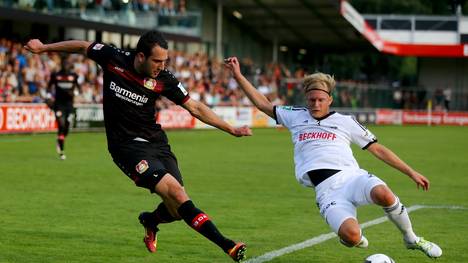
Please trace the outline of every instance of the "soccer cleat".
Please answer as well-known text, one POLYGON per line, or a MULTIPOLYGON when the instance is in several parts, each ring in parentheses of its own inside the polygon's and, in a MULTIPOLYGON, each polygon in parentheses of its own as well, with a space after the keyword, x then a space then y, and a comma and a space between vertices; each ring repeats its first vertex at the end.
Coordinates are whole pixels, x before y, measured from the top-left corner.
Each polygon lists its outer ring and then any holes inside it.
POLYGON ((156 252, 157 246, 157 233, 159 230, 155 225, 151 224, 149 217, 150 218, 151 217, 151 213, 147 212, 142 212, 139 216, 139 220, 145 229, 145 235, 143 239, 143 241, 145 244, 149 252, 154 253, 156 252))
POLYGON ((60 160, 66 160, 66 155, 64 153, 60 153, 59 156, 60 160))
POLYGON ((408 249, 415 249, 423 251, 428 257, 433 258, 437 258, 441 256, 442 255, 442 251, 440 247, 436 244, 426 240, 422 237, 419 237, 419 241, 418 241, 414 243, 409 243, 405 241, 405 244, 408 249))
POLYGON ((362 235, 361 240, 356 246, 358 248, 367 248, 369 243, 366 237, 364 235, 363 237, 362 235))
POLYGON ((245 252, 246 254, 246 246, 244 243, 240 242, 237 242, 234 247, 228 250, 228 254, 235 262, 239 262, 245 259, 246 257, 245 252))

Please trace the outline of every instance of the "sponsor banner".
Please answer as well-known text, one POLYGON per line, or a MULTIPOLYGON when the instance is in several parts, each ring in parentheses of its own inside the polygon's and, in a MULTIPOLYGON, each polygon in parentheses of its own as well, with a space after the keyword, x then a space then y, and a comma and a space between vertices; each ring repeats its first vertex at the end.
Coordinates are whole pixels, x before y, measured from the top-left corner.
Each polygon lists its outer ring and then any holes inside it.
MULTIPOLYGON (((211 109, 222 119, 234 127, 238 127, 246 125, 253 128, 254 116, 254 108, 250 107, 215 107, 211 109)), ((214 128, 210 126, 197 119, 195 121, 195 128, 214 128)), ((259 127, 265 127, 263 126, 256 126, 259 127)))
POLYGON ((254 128, 261 127, 268 127, 275 126, 275 124, 273 120, 273 125, 271 125, 271 121, 269 121, 273 119, 271 118, 267 115, 261 111, 256 108, 252 108, 252 127, 256 127, 254 128))
POLYGON ((468 112, 433 112, 430 114, 426 111, 408 111, 384 109, 376 110, 377 118, 376 124, 392 124, 415 125, 425 125, 429 124, 434 125, 447 125, 464 126, 468 126, 468 112))
POLYGON ((376 124, 402 124, 402 112, 401 110, 381 109, 377 109, 376 112, 376 124))
POLYGON ((252 126, 253 119, 252 121, 253 116, 252 109, 254 108, 248 107, 238 107, 234 108, 236 112, 236 117, 235 126, 242 126, 246 125, 248 126, 252 126))
MULTIPOLYGON (((233 126, 241 126, 237 124, 237 111, 235 107, 215 107, 211 109, 222 119, 228 123, 233 126)), ((214 127, 208 125, 197 119, 195 121, 195 128, 212 128, 214 127)))
POLYGON ((403 111, 402 124, 427 124, 429 123, 433 125, 451 125, 464 126, 468 126, 468 113, 462 112, 434 112, 431 114, 426 113, 428 112, 420 111, 421 112, 415 111, 403 111))
POLYGON ((7 103, 3 104, 0 104, 0 133, 8 133, 31 132, 47 132, 56 130, 57 126, 56 125, 54 113, 44 104, 24 103, 7 103))
POLYGON ((452 113, 444 114, 442 117, 442 123, 446 125, 453 125, 464 126, 468 126, 468 113, 466 112, 450 112, 452 113))
POLYGON ((104 116, 102 104, 75 104, 75 119, 73 123, 74 129, 81 130, 85 130, 95 128, 104 128, 104 116))
POLYGON ((183 108, 179 106, 174 106, 160 111, 159 111, 156 116, 157 123, 161 124, 162 127, 166 129, 175 129, 179 128, 186 129, 190 129, 194 128, 195 124, 195 119, 188 111, 183 108))

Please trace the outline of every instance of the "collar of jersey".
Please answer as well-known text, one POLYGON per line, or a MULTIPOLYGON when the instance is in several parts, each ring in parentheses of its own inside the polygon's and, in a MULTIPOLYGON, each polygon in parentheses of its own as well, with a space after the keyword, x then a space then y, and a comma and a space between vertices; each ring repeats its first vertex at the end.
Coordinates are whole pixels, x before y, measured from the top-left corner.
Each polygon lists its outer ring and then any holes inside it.
POLYGON ((334 111, 332 111, 322 117, 318 118, 311 117, 314 119, 318 121, 320 121, 327 118, 328 117, 337 112, 334 111))

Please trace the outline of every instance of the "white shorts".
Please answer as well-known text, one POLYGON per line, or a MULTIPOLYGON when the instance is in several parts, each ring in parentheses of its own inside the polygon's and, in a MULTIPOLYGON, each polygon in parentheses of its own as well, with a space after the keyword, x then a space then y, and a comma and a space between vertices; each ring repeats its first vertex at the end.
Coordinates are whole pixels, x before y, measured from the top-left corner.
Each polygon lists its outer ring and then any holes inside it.
POLYGON ((344 221, 349 218, 353 218, 356 219, 356 207, 374 203, 371 198, 370 194, 372 189, 378 185, 387 185, 381 179, 373 175, 362 169, 358 169, 356 170, 351 170, 341 171, 332 176, 321 183, 315 188, 316 192, 316 201, 322 216, 335 233, 338 233, 339 228, 344 221))

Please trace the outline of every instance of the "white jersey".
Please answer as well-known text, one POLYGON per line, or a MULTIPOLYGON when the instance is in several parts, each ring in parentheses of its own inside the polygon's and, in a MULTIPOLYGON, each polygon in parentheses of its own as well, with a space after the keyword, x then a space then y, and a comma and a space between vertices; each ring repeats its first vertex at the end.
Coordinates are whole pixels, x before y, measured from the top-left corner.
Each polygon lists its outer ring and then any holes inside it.
POLYGON ((289 129, 291 133, 294 150, 295 172, 297 180, 302 184, 308 186, 313 186, 306 172, 319 169, 352 170, 359 169, 359 166, 353 155, 350 145, 354 143, 363 149, 365 149, 371 144, 377 141, 376 137, 366 128, 360 124, 351 116, 332 112, 320 119, 316 119, 311 116, 307 108, 302 107, 282 106, 275 106, 274 111, 276 121, 289 129))

